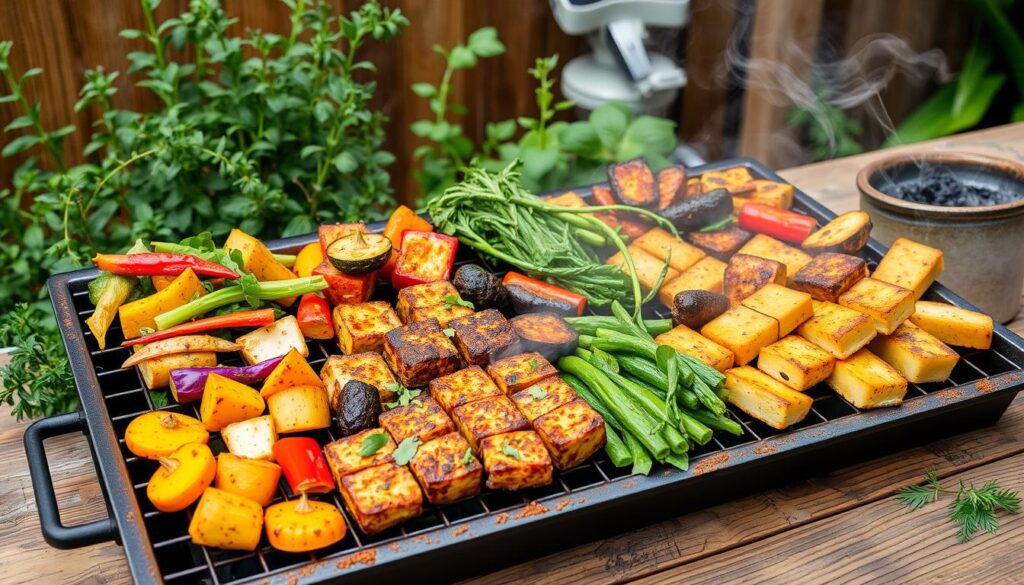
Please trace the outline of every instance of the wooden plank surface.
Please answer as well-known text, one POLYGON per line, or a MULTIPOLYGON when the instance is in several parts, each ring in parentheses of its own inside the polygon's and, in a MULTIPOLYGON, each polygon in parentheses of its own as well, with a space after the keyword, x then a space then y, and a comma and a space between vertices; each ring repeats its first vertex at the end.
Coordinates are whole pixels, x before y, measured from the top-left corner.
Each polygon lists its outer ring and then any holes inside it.
MULTIPOLYGON (((964 547, 956 544, 938 506, 913 514, 902 513, 890 497, 895 489, 917 481, 927 470, 937 470, 946 482, 997 479, 1008 487, 1024 490, 1024 398, 1018 398, 996 425, 908 450, 895 449, 888 456, 664 521, 629 533, 594 542, 474 579, 471 583, 610 583, 644 579, 650 582, 678 581, 809 582, 936 582, 989 583, 1014 581, 1024 568, 1018 549, 1024 542, 1024 517, 1006 518, 998 535, 987 535, 964 547)), ((60 563, 52 562, 57 553, 42 542, 21 441, 27 422, 16 423, 7 407, 0 408, 0 465, 5 471, 5 481, 0 483, 0 561, 5 583, 128 583, 128 574, 120 547, 111 543, 59 553, 60 563)), ((47 447, 64 523, 77 523, 102 518, 104 508, 85 438, 79 435, 50 439, 47 447)), ((880 153, 785 170, 780 174, 838 211, 858 207, 853 179, 858 169, 880 153)), ((949 138, 913 148, 981 152, 1024 160, 1024 123, 949 138)), ((1012 327, 1024 334, 1024 321, 1017 321, 1012 327)))

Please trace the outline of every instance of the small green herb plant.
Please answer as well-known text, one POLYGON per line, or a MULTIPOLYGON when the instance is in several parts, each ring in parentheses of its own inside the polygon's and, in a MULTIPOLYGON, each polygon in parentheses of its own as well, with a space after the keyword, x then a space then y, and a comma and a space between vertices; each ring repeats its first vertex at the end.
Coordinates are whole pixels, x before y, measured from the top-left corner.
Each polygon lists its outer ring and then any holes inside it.
POLYGON ((957 527, 956 537, 959 543, 966 543, 981 531, 995 533, 999 525, 998 512, 1004 512, 1010 514, 1019 514, 1021 500, 1017 492, 1002 488, 994 481, 987 482, 980 488, 966 485, 961 481, 957 490, 943 488, 935 472, 931 471, 926 475, 924 483, 903 488, 896 493, 897 499, 912 511, 919 509, 930 503, 936 502, 942 494, 956 494, 954 500, 948 506, 949 518, 957 527))

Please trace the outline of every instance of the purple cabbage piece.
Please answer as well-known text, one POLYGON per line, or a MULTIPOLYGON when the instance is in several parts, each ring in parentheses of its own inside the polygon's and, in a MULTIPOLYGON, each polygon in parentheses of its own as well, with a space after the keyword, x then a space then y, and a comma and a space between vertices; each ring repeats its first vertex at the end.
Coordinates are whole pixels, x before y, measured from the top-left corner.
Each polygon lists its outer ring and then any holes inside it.
POLYGON ((180 403, 195 401, 202 398, 206 380, 211 373, 215 373, 247 385, 252 385, 265 379, 276 367, 285 356, 279 356, 253 365, 234 367, 228 366, 181 368, 172 370, 170 374, 170 390, 176 401, 180 403))

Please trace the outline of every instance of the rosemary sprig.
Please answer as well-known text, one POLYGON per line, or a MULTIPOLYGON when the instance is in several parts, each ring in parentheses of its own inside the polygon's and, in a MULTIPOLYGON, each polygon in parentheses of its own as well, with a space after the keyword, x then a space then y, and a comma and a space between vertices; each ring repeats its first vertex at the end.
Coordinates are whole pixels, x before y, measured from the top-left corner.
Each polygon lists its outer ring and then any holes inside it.
POLYGON ((897 491, 896 498, 912 511, 938 500, 941 494, 956 494, 954 501, 948 506, 948 517, 957 527, 956 537, 959 543, 966 543, 980 531, 995 533, 999 525, 998 515, 1000 511, 1011 514, 1019 514, 1021 499, 1017 492, 1007 489, 1000 488, 997 482, 989 481, 980 488, 960 482, 957 490, 947 489, 942 487, 935 472, 931 471, 926 475, 924 483, 907 487, 897 491))

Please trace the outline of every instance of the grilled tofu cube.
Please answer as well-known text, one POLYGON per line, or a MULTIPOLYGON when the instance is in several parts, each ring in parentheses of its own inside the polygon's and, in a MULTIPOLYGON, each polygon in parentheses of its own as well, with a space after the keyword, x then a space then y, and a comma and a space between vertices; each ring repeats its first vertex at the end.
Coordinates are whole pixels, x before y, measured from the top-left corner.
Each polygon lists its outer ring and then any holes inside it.
POLYGON ((479 400, 462 405, 453 409, 452 415, 459 430, 475 450, 479 449, 481 440, 493 435, 528 429, 530 425, 528 421, 507 396, 499 396, 479 400))
POLYGON ((393 408, 382 413, 379 418, 381 426, 387 430, 396 443, 400 443, 407 438, 416 437, 423 443, 435 438, 455 431, 454 425, 449 417, 437 402, 432 397, 415 398, 410 404, 393 408))
POLYGON ((744 365, 756 358, 760 349, 778 340, 778 323, 772 318, 741 305, 732 308, 710 322, 701 329, 701 335, 731 351, 737 364, 744 365))
POLYGON ((747 254, 778 261, 786 265, 787 269, 787 276, 790 282, 798 271, 811 261, 811 256, 799 249, 791 246, 764 234, 757 234, 739 249, 737 253, 747 254))
POLYGON ((560 469, 568 469, 581 463, 603 446, 605 441, 605 424, 602 418, 585 400, 578 398, 541 416, 534 421, 534 428, 550 453, 554 466, 560 469))
POLYGON ((397 446, 395 442, 385 430, 380 428, 373 428, 334 441, 325 445, 323 449, 326 460, 331 470, 337 485, 341 486, 343 477, 370 467, 392 462, 392 455, 397 446), (360 455, 363 444, 372 435, 383 435, 386 440, 379 449, 369 456, 360 455))
MULTIPOLYGON (((630 244, 627 249, 630 253, 640 284, 647 290, 653 289, 656 285, 662 271, 665 267, 665 259, 660 259, 634 244, 630 244)), ((619 267, 628 276, 630 272, 621 252, 617 252, 605 262, 607 264, 619 267)), ((670 265, 667 269, 664 281, 670 280, 679 275, 679 271, 670 265)))
POLYGON ((222 440, 230 453, 241 458, 274 461, 272 446, 278 439, 272 416, 267 415, 229 424, 220 430, 222 440))
POLYGON ((824 253, 814 257, 812 261, 805 265, 794 277, 791 284, 792 288, 808 293, 816 299, 836 303, 841 295, 862 279, 868 276, 868 269, 864 260, 858 257, 845 254, 831 253, 824 253))
POLYGON ((747 366, 730 369, 726 373, 725 387, 729 392, 728 401, 749 415, 773 428, 781 430, 804 419, 812 406, 812 398, 785 385, 757 369, 747 366))
POLYGON ((805 391, 828 378, 833 369, 835 358, 829 353, 816 345, 797 335, 789 335, 761 349, 756 368, 797 391, 805 391))
POLYGON ((728 169, 713 171, 707 171, 700 176, 700 181, 702 186, 703 192, 707 192, 716 189, 722 188, 727 189, 732 195, 744 194, 748 194, 753 191, 755 187, 754 180, 749 171, 746 167, 734 167, 728 169))
POLYGON ((907 380, 895 369, 883 360, 866 349, 862 349, 846 359, 837 361, 831 374, 827 381, 828 385, 845 399, 858 408, 864 409, 899 405, 907 392, 907 380))
POLYGON ((480 366, 471 366, 448 375, 429 381, 429 390, 431 397, 438 402, 443 409, 450 414, 454 408, 473 401, 489 397, 502 396, 502 392, 480 366))
POLYGON ((340 490, 345 506, 362 531, 367 534, 375 534, 411 518, 418 516, 422 511, 423 497, 416 479, 407 467, 384 463, 344 476, 340 485, 340 490))
POLYGON ((415 322, 436 319, 442 328, 446 328, 452 320, 474 314, 474 310, 466 306, 455 304, 441 303, 443 304, 434 305, 423 307, 417 307, 411 310, 410 318, 410 322, 415 322))
POLYGON ((758 179, 753 181, 754 189, 746 195, 749 201, 773 207, 784 209, 791 209, 794 195, 794 188, 792 184, 778 182, 767 180, 758 179))
POLYGON ((659 298, 664 305, 671 307, 676 293, 686 290, 703 290, 717 293, 721 293, 723 289, 724 275, 726 264, 711 256, 706 256, 674 279, 664 283, 659 292, 659 298))
POLYGON ((724 229, 711 232, 688 232, 685 236, 686 240, 706 253, 725 262, 752 238, 754 234, 735 226, 731 226, 724 229))
POLYGON ((813 302, 809 294, 784 287, 773 283, 769 283, 752 295, 742 301, 742 305, 775 319, 779 327, 779 338, 787 336, 801 324, 813 316, 813 302))
POLYGON ((518 409, 532 423, 538 418, 559 407, 578 398, 577 392, 558 376, 552 376, 535 385, 511 395, 511 399, 518 409))
POLYGON ((844 359, 868 344, 877 334, 872 318, 862 313, 833 303, 814 301, 814 316, 802 324, 797 330, 798 334, 839 359, 844 359))
POLYGON ((919 299, 942 272, 944 268, 944 258, 941 250, 924 245, 905 238, 897 238, 893 243, 873 273, 872 278, 902 287, 913 291, 915 299, 919 299))
POLYGON ((659 345, 667 345, 716 369, 723 372, 733 366, 735 357, 732 351, 705 337, 684 325, 678 325, 671 330, 655 337, 655 342, 659 345))
POLYGON ((633 244, 659 259, 670 258, 670 264, 672 268, 679 272, 686 270, 695 264, 707 254, 703 251, 678 239, 669 232, 659 227, 656 227, 648 231, 636 239, 633 244))
POLYGON ((413 317, 413 309, 445 304, 445 298, 460 298, 458 291, 449 280, 442 280, 428 283, 409 286, 397 292, 396 311, 401 321, 407 324, 415 321, 413 317))
POLYGON ((506 394, 512 394, 538 383, 547 378, 556 375, 557 371, 543 356, 535 352, 530 352, 507 357, 492 363, 487 368, 487 372, 501 390, 506 394))
POLYGON ((913 292, 904 288, 871 278, 864 278, 852 286, 849 290, 839 297, 838 304, 866 314, 872 317, 877 331, 881 334, 889 335, 916 310, 913 292))
POLYGON ((456 371, 460 366, 459 354, 436 320, 428 320, 409 324, 393 330, 385 335, 383 356, 388 364, 404 386, 412 388, 426 385, 430 380, 456 371))
POLYGON ((333 319, 338 339, 338 346, 345 355, 371 351, 382 352, 385 334, 403 325, 396 313, 386 301, 372 301, 364 303, 337 305, 333 311, 333 319))
POLYGON ((493 489, 516 490, 547 485, 552 481, 553 467, 549 453, 539 435, 535 431, 525 430, 490 436, 481 442, 480 451, 487 474, 487 487, 493 489))
POLYGON ((365 352, 344 356, 329 356, 320 373, 321 379, 326 387, 332 412, 337 412, 340 390, 351 380, 358 380, 374 386, 377 390, 382 402, 392 402, 395 398, 395 393, 393 389, 397 382, 394 376, 381 355, 375 352, 365 352))
POLYGON ((941 341, 910 321, 905 321, 890 336, 878 336, 869 346, 870 350, 902 374, 910 382, 919 383, 940 382, 948 379, 959 358, 957 353, 941 341))
POLYGON ((481 464, 472 453, 471 447, 459 433, 454 432, 435 438, 420 445, 410 462, 409 467, 422 489, 428 502, 437 505, 448 503, 477 495, 481 488, 483 469, 481 464))
POLYGON ((294 316, 288 315, 267 326, 253 330, 237 338, 235 342, 243 347, 240 352, 245 362, 251 365, 270 359, 286 355, 294 348, 303 357, 308 357, 309 353, 305 339, 297 320, 294 316))
POLYGON ((914 312, 910 317, 910 321, 943 342, 951 345, 981 349, 987 349, 991 346, 994 324, 991 316, 943 303, 924 301, 917 301, 914 312))
POLYGON ((470 365, 486 366, 493 359, 497 359, 514 351, 519 339, 508 320, 496 309, 488 309, 452 320, 448 324, 454 332, 454 343, 465 362, 470 365))
POLYGON ((744 254, 736 254, 729 260, 724 275, 724 292, 733 307, 769 283, 785 285, 787 281, 786 266, 780 262, 744 254))

